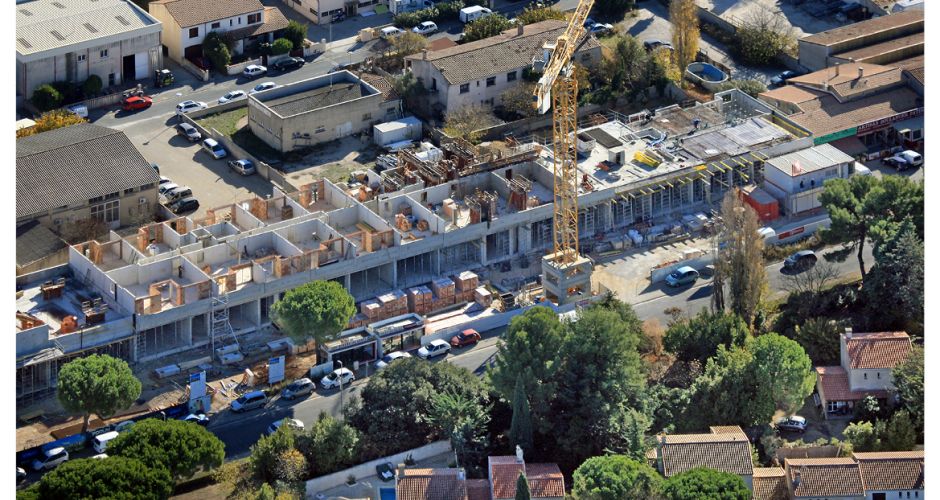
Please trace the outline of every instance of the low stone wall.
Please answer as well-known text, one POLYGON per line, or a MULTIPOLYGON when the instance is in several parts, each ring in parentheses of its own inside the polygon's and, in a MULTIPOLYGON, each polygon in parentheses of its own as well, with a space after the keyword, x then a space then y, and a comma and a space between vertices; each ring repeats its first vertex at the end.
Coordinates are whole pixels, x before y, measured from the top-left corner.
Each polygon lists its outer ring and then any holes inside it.
POLYGON ((664 280, 672 272, 682 266, 689 266, 696 270, 700 270, 706 266, 713 264, 715 259, 713 254, 710 252, 696 258, 679 261, 669 266, 651 270, 650 277, 651 283, 656 283, 664 280))
POLYGON ((204 82, 208 82, 210 78, 208 70, 204 70, 198 67, 190 61, 185 58, 179 61, 178 61, 182 67, 204 82))
POLYGON ((243 62, 227 66, 226 67, 226 74, 230 76, 237 75, 243 72, 247 66, 252 64, 261 65, 262 61, 261 57, 256 59, 250 59, 243 62))

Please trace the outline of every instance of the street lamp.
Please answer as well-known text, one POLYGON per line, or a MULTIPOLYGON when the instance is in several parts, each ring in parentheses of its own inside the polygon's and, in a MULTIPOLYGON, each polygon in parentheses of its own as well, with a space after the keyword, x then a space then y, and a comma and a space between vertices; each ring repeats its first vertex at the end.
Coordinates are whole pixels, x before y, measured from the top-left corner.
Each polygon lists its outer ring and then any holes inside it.
MULTIPOLYGON (((342 372, 339 372, 338 375, 340 394, 341 407, 340 409, 342 414, 344 407, 344 400, 343 379, 342 372)), ((337 370, 341 370, 343 367, 343 363, 339 359, 334 362, 338 365, 337 370)))

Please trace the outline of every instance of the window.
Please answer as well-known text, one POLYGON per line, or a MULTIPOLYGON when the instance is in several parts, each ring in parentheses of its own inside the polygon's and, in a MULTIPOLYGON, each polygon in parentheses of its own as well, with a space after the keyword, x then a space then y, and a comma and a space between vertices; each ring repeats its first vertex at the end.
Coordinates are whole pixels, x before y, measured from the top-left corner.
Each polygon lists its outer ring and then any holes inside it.
POLYGON ((511 72, 507 73, 506 79, 508 83, 509 82, 515 81, 517 78, 517 74, 516 70, 511 72))
POLYGON ((136 190, 133 188, 127 188, 129 189, 125 189, 123 193, 124 193, 125 196, 133 193, 136 190))
POLYGON ((86 55, 84 54, 79 54, 78 56, 77 54, 76 60, 79 62, 85 61, 86 59, 86 55))
POLYGON ((103 196, 100 196, 89 199, 88 203, 91 204, 93 204, 104 200, 104 198, 103 196))
POLYGON ((108 202, 91 207, 91 216, 100 222, 111 223, 119 220, 119 201, 115 200, 115 201, 108 202))
POLYGON ((107 58, 108 56, 108 49, 104 49, 99 52, 99 57, 102 58, 107 58))
POLYGON ((114 73, 110 73, 108 76, 108 85, 111 86, 115 85, 116 81, 116 76, 114 73))
POLYGON ((190 39, 199 37, 199 29, 198 27, 194 27, 189 29, 189 37, 190 39))
POLYGON ((261 15, 262 14, 259 13, 255 14, 249 14, 247 17, 247 24, 252 24, 261 22, 261 15))
POLYGON ((495 85, 495 77, 488 77, 486 80, 486 87, 490 87, 495 85))
POLYGON ((372 117, 371 113, 364 113, 362 117, 362 121, 367 121, 372 119, 372 117))
POLYGON ((141 191, 145 191, 154 188, 156 185, 156 183, 150 183, 140 186, 139 190, 141 191))
POLYGON ((867 373, 864 373, 863 375, 863 379, 866 380, 867 380, 867 373))
POLYGON ((221 24, 220 22, 215 22, 211 24, 211 29, 216 29, 220 28, 221 24))
MULTIPOLYGON (((230 19, 230 26, 233 26, 234 24, 234 20, 230 19)), ((312 9, 311 10, 312 12, 312 9)))
POLYGON ((876 374, 876 378, 879 379, 880 379, 880 372, 877 372, 876 374))
POLYGON ((437 83, 436 78, 433 78, 432 76, 432 82, 431 89, 433 90, 437 90, 437 83))
POLYGON ((104 200, 108 200, 118 198, 119 196, 119 192, 114 192, 109 194, 104 197, 104 200))
POLYGON ((460 85, 459 93, 462 94, 468 93, 469 91, 469 83, 465 83, 460 85))

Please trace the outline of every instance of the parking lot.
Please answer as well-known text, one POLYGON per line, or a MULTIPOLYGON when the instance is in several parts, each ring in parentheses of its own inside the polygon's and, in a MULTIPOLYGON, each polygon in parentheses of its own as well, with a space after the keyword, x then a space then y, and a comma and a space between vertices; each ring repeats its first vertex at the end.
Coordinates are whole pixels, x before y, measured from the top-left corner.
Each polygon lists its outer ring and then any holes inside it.
POLYGON ((793 35, 798 39, 808 35, 835 28, 844 24, 836 21, 834 17, 815 17, 790 0, 697 0, 696 4, 724 18, 728 19, 733 23, 747 22, 754 15, 761 12, 771 12, 784 18, 793 27, 793 35))

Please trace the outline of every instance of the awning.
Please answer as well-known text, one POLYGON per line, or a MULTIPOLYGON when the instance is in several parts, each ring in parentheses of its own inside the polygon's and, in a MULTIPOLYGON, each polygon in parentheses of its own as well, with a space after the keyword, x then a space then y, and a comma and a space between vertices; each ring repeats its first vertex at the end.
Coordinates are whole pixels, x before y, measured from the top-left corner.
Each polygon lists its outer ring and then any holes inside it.
POLYGON ((858 155, 867 153, 867 148, 857 136, 852 136, 836 140, 830 143, 829 144, 842 151, 846 154, 854 157, 858 155))
POLYGON ((908 119, 896 122, 892 125, 894 129, 900 132, 918 130, 922 130, 924 127, 924 115, 913 117, 908 119))

